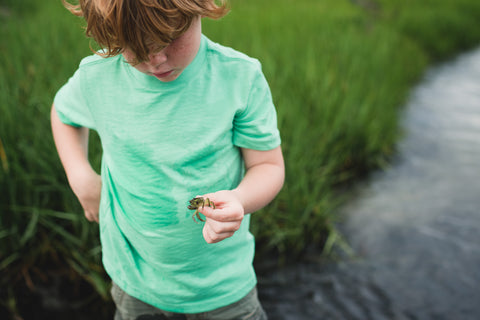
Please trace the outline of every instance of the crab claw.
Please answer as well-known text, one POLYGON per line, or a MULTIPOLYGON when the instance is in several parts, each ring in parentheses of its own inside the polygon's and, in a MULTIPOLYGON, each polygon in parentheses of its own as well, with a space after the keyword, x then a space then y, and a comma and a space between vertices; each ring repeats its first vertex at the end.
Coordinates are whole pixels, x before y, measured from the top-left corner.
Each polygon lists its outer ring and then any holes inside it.
POLYGON ((199 213, 199 207, 203 208, 206 206, 210 207, 214 209, 216 208, 214 202, 212 201, 208 198, 198 197, 192 198, 194 199, 189 200, 189 204, 187 208, 190 210, 195 210, 195 212, 192 216, 192 218, 197 224, 198 222, 197 220, 204 222, 207 221, 201 217, 199 213))

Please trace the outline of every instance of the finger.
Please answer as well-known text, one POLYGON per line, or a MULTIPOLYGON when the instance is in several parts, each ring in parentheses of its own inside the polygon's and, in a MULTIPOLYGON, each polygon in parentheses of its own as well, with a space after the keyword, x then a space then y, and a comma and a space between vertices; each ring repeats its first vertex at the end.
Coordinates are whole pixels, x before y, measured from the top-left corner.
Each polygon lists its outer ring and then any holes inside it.
POLYGON ((217 208, 213 209, 212 207, 206 207, 206 206, 202 208, 199 208, 199 212, 200 212, 206 217, 217 221, 224 222, 233 222, 242 220, 244 216, 243 215, 240 210, 233 210, 235 209, 229 207, 221 208, 217 208))
POLYGON ((212 209, 214 208, 209 206, 205 206, 203 207, 199 207, 198 210, 201 213, 206 217, 209 218, 214 219, 215 215, 213 211, 216 210, 220 210, 218 209, 212 209))
POLYGON ((89 221, 93 221, 93 219, 88 211, 85 211, 84 214, 87 220, 89 221))
POLYGON ((215 220, 211 219, 207 219, 206 225, 208 225, 207 227, 212 231, 217 234, 226 233, 236 232, 240 227, 241 226, 241 222, 240 221, 230 222, 219 222, 215 220))
POLYGON ((221 241, 232 236, 235 233, 233 232, 215 233, 214 231, 210 229, 206 224, 203 229, 203 236, 206 242, 209 243, 216 243, 221 241))
POLYGON ((93 213, 89 211, 85 211, 85 217, 86 217, 88 221, 93 222, 97 222, 97 223, 99 222, 98 213, 93 213))

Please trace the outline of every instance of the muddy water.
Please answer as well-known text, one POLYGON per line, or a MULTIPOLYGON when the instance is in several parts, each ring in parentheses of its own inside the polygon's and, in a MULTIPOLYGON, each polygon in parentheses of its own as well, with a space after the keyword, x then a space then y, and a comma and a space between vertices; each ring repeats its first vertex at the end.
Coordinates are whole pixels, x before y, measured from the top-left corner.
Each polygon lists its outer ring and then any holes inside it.
POLYGON ((400 142, 398 155, 385 171, 375 173, 370 180, 357 188, 354 198, 341 211, 342 222, 340 226, 356 254, 353 258, 334 263, 307 262, 260 277, 260 296, 271 319, 279 320, 286 319, 436 319, 480 320, 480 49, 466 54, 451 62, 432 69, 412 94, 403 115, 404 138, 400 142))

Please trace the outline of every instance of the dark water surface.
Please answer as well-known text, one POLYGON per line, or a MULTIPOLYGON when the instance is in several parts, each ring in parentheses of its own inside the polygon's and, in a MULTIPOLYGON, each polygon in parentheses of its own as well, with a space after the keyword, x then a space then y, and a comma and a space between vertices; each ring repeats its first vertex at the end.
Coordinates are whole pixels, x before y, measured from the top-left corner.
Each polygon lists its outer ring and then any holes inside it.
POLYGON ((357 188, 355 197, 341 210, 342 222, 340 226, 355 252, 355 258, 338 263, 304 263, 260 277, 260 296, 272 320, 293 319, 433 319, 472 320, 480 319, 480 49, 461 56, 454 61, 432 69, 414 90, 404 112, 403 123, 405 135, 399 145, 399 154, 385 171, 375 173, 369 181, 357 188))

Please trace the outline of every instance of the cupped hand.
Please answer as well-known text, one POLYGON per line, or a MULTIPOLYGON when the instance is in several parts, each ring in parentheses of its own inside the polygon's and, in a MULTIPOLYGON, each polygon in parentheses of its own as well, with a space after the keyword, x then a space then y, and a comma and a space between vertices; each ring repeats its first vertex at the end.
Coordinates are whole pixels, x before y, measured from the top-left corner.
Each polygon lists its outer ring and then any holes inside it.
POLYGON ((243 206, 234 191, 224 190, 202 196, 208 198, 215 203, 215 209, 206 206, 202 208, 198 209, 206 218, 203 230, 203 237, 207 243, 216 243, 232 236, 240 227, 245 214, 243 206))

